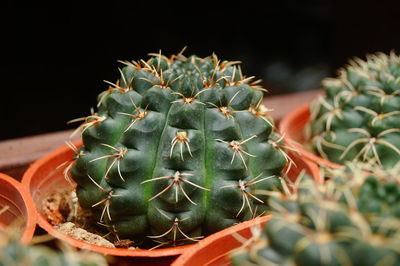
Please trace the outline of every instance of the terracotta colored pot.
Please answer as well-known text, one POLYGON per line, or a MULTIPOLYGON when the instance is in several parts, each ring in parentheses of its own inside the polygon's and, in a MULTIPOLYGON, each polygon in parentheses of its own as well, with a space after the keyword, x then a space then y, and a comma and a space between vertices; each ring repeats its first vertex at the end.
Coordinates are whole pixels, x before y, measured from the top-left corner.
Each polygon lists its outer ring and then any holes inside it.
POLYGON ((298 151, 298 155, 310 160, 320 165, 329 167, 334 168, 338 168, 343 166, 332 162, 321 157, 317 155, 311 151, 305 148, 304 143, 307 141, 304 135, 304 130, 306 125, 310 120, 310 114, 309 103, 296 109, 285 116, 281 121, 279 125, 279 129, 284 138, 286 145, 295 149, 298 151))
POLYGON ((248 239, 252 236, 251 227, 259 225, 264 225, 267 221, 271 219, 271 216, 265 216, 253 219, 225 229, 221 231, 211 235, 200 241, 176 260, 174 262, 171 266, 212 266, 231 265, 229 255, 234 249, 239 248, 242 244, 238 239, 233 236, 233 234, 238 234, 244 238, 248 239))
POLYGON ((9 208, 0 214, 0 230, 18 230, 17 233, 21 235, 21 242, 25 244, 30 242, 34 233, 36 225, 36 214, 34 210, 34 204, 30 195, 30 194, 22 184, 8 175, 2 174, 0 172, 0 209, 6 206, 9 208))
POLYGON ((307 174, 314 178, 315 181, 321 183, 323 180, 320 175, 319 169, 318 165, 310 160, 303 158, 298 154, 294 152, 289 152, 288 154, 292 160, 293 160, 296 165, 291 167, 288 173, 288 178, 292 181, 294 182, 297 178, 302 170, 305 170, 307 174))
MULTIPOLYGON (((121 248, 114 248, 104 247, 84 242, 71 237, 60 232, 53 227, 40 212, 42 200, 56 190, 60 191, 72 187, 64 177, 62 168, 56 167, 72 158, 74 152, 67 146, 63 146, 46 156, 33 163, 28 169, 23 176, 22 183, 29 191, 35 203, 35 209, 39 226, 56 238, 66 242, 75 247, 114 256, 139 257, 159 257, 176 256, 182 254, 185 250, 189 249, 191 245, 184 246, 151 250, 139 250, 141 249, 132 250, 121 248)), ((166 261, 172 262, 173 258, 165 258, 166 261)), ((82 142, 77 142, 75 146, 80 147, 82 142)), ((159 266, 164 262, 158 258, 159 266)))
MULTIPOLYGON (((106 255, 134 257, 152 257, 175 256, 180 255, 194 245, 188 245, 180 247, 168 248, 151 250, 132 250, 120 248, 109 248, 91 244, 84 242, 63 234, 54 228, 40 212, 43 199, 56 190, 62 190, 70 188, 71 184, 66 181, 63 174, 63 169, 56 167, 72 158, 74 152, 66 145, 33 163, 25 173, 22 180, 23 185, 29 190, 35 203, 35 209, 37 213, 37 218, 39 226, 55 237, 64 241, 76 247, 102 253, 106 255)), ((319 180, 318 174, 319 170, 315 163, 292 156, 298 168, 292 167, 289 173, 289 175, 293 181, 297 175, 303 168, 317 180, 319 180)), ((80 147, 82 142, 76 142, 75 146, 80 147)))

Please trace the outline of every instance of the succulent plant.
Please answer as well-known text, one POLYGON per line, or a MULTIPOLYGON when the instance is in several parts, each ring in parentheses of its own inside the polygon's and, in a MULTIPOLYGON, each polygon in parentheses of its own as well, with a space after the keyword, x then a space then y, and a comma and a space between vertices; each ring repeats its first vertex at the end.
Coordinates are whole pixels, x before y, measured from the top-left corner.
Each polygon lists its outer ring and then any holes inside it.
POLYGON ((0 266, 18 265, 29 266, 104 266, 108 265, 107 261, 102 255, 85 251, 77 251, 71 247, 66 245, 60 245, 62 252, 56 251, 44 245, 22 245, 12 233, 8 232, 0 232, 0 266))
POLYGON ((352 165, 347 168, 330 171, 331 178, 324 184, 317 184, 310 179, 304 178, 297 187, 297 192, 289 196, 271 197, 269 204, 273 207, 272 218, 266 225, 264 230, 254 230, 259 233, 249 240, 246 246, 239 249, 233 255, 233 261, 235 265, 364 265, 400 265, 400 164, 394 171, 386 172, 377 167, 369 168, 352 165))
POLYGON ((323 81, 323 87, 326 95, 318 98, 311 106, 311 114, 310 131, 312 144, 316 152, 323 157, 333 162, 342 164, 346 161, 362 161, 366 162, 372 159, 379 165, 385 168, 395 165, 400 159, 400 62, 400 57, 393 52, 388 55, 381 53, 367 55, 366 61, 357 58, 350 61, 348 65, 338 71, 338 78, 328 78, 323 81))
POLYGON ((77 186, 76 190, 80 205, 86 209, 91 209, 96 220, 120 238, 128 238, 143 246, 148 239, 162 246, 175 245, 198 240, 204 236, 260 214, 266 210, 266 196, 256 196, 254 190, 280 190, 282 171, 291 161, 284 151, 280 137, 274 129, 273 121, 262 104, 263 90, 252 78, 244 76, 237 62, 221 61, 214 55, 204 58, 196 56, 186 57, 181 53, 167 57, 159 52, 146 61, 121 62, 125 65, 120 71, 121 77, 115 84, 108 82, 110 87, 98 96, 98 112, 74 121, 84 120, 78 130, 82 131, 83 147, 79 149, 72 147, 76 153, 72 163, 65 169, 66 177, 70 173, 77 186))

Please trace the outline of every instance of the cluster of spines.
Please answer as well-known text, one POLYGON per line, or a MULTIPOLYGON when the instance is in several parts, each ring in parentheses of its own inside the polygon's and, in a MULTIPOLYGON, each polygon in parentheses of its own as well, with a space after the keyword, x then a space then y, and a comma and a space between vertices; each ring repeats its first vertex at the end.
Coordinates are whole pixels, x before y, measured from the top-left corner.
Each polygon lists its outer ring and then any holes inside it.
POLYGON ((380 166, 389 167, 395 164, 394 158, 400 158, 400 146, 396 144, 400 138, 400 130, 398 126, 400 111, 400 57, 392 52, 389 56, 382 53, 368 55, 366 61, 357 58, 350 61, 349 65, 339 70, 338 78, 327 78, 322 82, 327 96, 320 96, 311 106, 311 132, 313 145, 318 153, 323 157, 338 163, 342 163, 346 161, 366 161, 374 160, 380 166))

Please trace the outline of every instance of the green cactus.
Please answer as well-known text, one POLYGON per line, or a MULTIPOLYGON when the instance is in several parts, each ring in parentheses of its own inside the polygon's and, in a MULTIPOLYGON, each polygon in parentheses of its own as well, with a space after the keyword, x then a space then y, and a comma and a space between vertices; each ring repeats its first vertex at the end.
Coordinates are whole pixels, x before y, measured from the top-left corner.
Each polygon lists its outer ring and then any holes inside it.
POLYGON ((381 167, 388 168, 396 164, 400 159, 400 57, 392 52, 389 56, 381 53, 368 55, 366 61, 357 58, 351 61, 349 65, 339 70, 337 79, 328 78, 323 81, 324 90, 326 95, 318 98, 311 106, 310 138, 315 151, 323 157, 333 162, 341 164, 347 161, 361 161, 366 162, 372 159, 381 167))
POLYGON ((322 185, 317 184, 310 179, 304 178, 297 188, 297 192, 291 196, 270 198, 269 203, 272 208, 272 219, 268 222, 263 231, 259 229, 248 245, 237 250, 233 254, 234 265, 330 265, 383 265, 387 266, 400 265, 400 163, 397 168, 391 172, 386 172, 375 166, 375 168, 367 168, 353 165, 345 170, 341 169, 333 170, 327 175, 332 178, 322 185))
POLYGON ((244 77, 237 62, 220 61, 215 55, 204 58, 194 56, 186 57, 181 53, 168 57, 161 54, 151 54, 149 61, 121 62, 126 65, 120 70, 121 78, 98 97, 98 112, 75 121, 84 120, 80 128, 84 145, 81 149, 72 148, 77 152, 73 164, 66 168, 66 177, 69 170, 77 186, 76 190, 80 205, 86 209, 91 209, 96 220, 121 238, 129 238, 142 247, 151 239, 159 246, 176 245, 198 240, 204 236, 263 213, 266 209, 265 203, 267 196, 255 196, 254 190, 270 190, 281 189, 281 172, 291 161, 284 151, 271 119, 262 104, 263 90, 251 77, 244 77))
POLYGON ((24 245, 19 242, 15 235, 4 232, 0 232, 0 266, 20 265, 27 266, 106 266, 108 264, 104 256, 90 252, 84 251, 76 251, 71 247, 66 245, 60 245, 62 252, 56 251, 44 245, 24 245))

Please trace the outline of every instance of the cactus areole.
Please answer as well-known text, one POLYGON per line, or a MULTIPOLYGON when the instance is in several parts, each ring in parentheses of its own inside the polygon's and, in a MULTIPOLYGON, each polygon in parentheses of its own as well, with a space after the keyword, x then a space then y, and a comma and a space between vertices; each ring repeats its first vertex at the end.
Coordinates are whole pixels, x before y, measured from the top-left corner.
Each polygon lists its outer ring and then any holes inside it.
POLYGON ((266 196, 257 196, 257 190, 272 190, 281 189, 281 173, 289 161, 282 149, 279 136, 275 133, 273 123, 262 104, 263 90, 253 79, 243 76, 237 62, 219 61, 215 55, 205 58, 195 56, 185 57, 180 53, 169 58, 160 54, 151 54, 149 61, 123 62, 124 66, 120 71, 121 78, 98 96, 98 111, 87 117, 79 128, 82 132, 84 146, 76 153, 75 160, 70 168, 71 176, 77 184, 76 190, 80 205, 86 209, 91 209, 95 218, 119 237, 132 239, 138 244, 150 241, 159 246, 179 245, 198 240, 209 234, 261 214, 266 210, 266 196))

